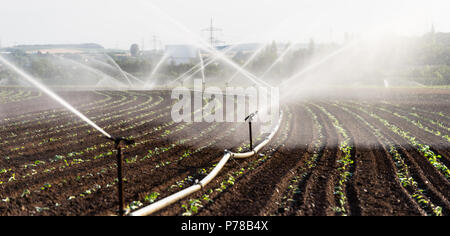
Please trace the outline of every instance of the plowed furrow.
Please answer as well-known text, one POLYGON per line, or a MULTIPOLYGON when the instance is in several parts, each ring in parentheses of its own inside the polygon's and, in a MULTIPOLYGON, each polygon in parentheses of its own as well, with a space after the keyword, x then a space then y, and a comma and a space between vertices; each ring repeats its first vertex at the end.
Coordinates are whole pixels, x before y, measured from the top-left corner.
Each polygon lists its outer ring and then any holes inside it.
POLYGON ((415 148, 408 144, 400 137, 388 129, 381 123, 367 114, 351 107, 348 107, 352 110, 357 113, 378 129, 383 135, 393 143, 394 143, 400 154, 405 158, 406 162, 410 169, 411 174, 418 183, 420 188, 428 190, 427 193, 435 204, 442 206, 444 209, 448 209, 449 205, 448 197, 450 193, 449 191, 450 187, 448 181, 432 166, 430 164, 415 148))
POLYGON ((351 184, 356 191, 358 200, 360 203, 360 215, 421 215, 420 211, 416 208, 407 194, 403 191, 396 178, 391 157, 385 147, 386 144, 382 143, 371 131, 368 126, 362 123, 352 115, 334 106, 327 106, 328 110, 343 121, 355 141, 354 145, 356 158, 354 176, 351 184))

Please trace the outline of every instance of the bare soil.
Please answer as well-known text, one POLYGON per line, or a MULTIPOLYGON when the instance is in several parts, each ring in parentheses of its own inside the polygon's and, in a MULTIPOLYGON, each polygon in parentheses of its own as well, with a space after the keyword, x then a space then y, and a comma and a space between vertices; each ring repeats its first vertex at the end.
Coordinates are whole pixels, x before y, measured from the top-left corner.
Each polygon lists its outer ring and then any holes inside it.
MULTIPOLYGON (((210 215, 240 216, 281 215, 432 215, 431 210, 415 198, 413 189, 402 184, 398 174, 400 168, 390 150, 390 145, 394 145, 405 162, 411 178, 418 184, 428 202, 440 208, 443 215, 450 215, 450 179, 432 164, 416 146, 387 127, 373 113, 416 138, 419 143, 429 146, 434 153, 441 156, 438 162, 450 168, 450 142, 442 138, 450 133, 450 91, 443 89, 383 89, 347 90, 342 89, 326 96, 311 96, 283 105, 284 116, 279 131, 271 142, 257 156, 244 160, 231 160, 213 182, 203 190, 155 214, 158 215, 210 215), (330 116, 317 107, 321 107, 334 116, 348 136, 352 163, 347 171, 351 174, 343 184, 344 200, 335 192, 343 172, 340 161, 345 155, 340 148, 346 138, 341 135, 330 116), (416 121, 434 131, 439 131, 440 135, 431 133, 398 115, 416 121), (370 111, 366 114, 360 108, 370 111), (339 210, 342 205, 346 212, 339 210), (382 134, 381 139, 375 132, 382 134)), ((33 91, 25 94, 31 99, 2 99, 0 113, 0 215, 113 215, 117 214, 116 154, 110 141, 45 96, 33 91)), ((156 192, 158 200, 192 185, 207 174, 222 157, 225 149, 236 151, 244 150, 248 140, 246 123, 173 123, 170 114, 172 100, 168 91, 58 91, 61 96, 113 136, 134 137, 136 144, 125 149, 125 202, 134 209, 151 204, 149 197, 156 192)), ((3 88, 9 91, 19 88, 3 88)))

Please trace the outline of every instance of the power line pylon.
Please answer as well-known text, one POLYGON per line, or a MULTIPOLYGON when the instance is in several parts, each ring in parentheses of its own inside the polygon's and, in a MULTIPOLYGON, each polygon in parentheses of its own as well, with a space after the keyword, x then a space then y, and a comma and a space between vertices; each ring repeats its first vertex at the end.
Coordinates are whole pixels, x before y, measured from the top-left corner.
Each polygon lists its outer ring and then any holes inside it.
POLYGON ((210 28, 209 26, 208 28, 201 30, 204 31, 209 32, 209 41, 212 48, 214 48, 216 44, 220 42, 220 41, 216 39, 215 32, 220 32, 223 30, 219 28, 215 28, 213 25, 213 19, 211 18, 210 28))
POLYGON ((160 41, 158 36, 154 35, 153 35, 152 39, 153 45, 153 50, 156 51, 158 50, 158 44, 160 41))

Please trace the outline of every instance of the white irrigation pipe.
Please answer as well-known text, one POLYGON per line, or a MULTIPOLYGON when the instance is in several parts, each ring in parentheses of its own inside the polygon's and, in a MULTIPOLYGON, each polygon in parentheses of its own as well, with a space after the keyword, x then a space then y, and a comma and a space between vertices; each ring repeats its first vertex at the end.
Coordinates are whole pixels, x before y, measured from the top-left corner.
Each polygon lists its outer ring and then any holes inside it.
POLYGON ((283 117, 283 113, 281 113, 277 124, 270 135, 260 144, 256 147, 253 151, 245 153, 234 153, 227 151, 223 157, 213 170, 209 173, 206 177, 196 184, 192 186, 165 198, 148 206, 131 213, 130 216, 147 216, 152 214, 167 207, 184 198, 202 189, 215 178, 229 160, 229 159, 233 157, 239 159, 248 158, 253 156, 259 152, 264 146, 268 144, 278 131, 283 117))

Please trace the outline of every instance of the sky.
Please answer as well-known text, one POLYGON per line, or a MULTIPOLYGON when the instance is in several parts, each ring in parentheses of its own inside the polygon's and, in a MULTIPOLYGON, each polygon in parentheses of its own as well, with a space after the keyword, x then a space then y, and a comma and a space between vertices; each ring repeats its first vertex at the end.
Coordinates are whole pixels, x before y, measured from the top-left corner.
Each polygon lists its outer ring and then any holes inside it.
POLYGON ((208 34, 201 29, 208 28, 212 17, 215 27, 222 29, 216 33, 219 39, 227 43, 258 42, 270 42, 274 40, 281 42, 295 42, 306 43, 311 39, 321 43, 344 41, 344 35, 362 35, 368 32, 393 33, 404 35, 420 35, 430 30, 432 24, 439 32, 450 32, 450 15, 447 11, 450 7, 450 1, 446 0, 297 0, 88 0, 3 0, 0 9, 0 32, 1 46, 6 47, 19 44, 90 43, 98 43, 107 48, 115 48, 128 49, 132 43, 138 43, 146 49, 152 49, 154 45, 153 36, 157 36, 157 46, 171 44, 199 44, 207 40, 208 34))

